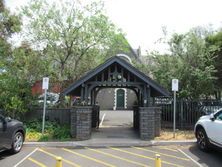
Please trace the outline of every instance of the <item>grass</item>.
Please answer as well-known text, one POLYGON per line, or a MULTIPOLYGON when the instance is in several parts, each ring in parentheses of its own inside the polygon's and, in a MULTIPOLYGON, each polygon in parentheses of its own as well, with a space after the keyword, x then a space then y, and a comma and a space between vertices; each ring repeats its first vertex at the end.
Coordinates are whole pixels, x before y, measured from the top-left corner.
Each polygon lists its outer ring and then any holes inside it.
POLYGON ((191 130, 176 130, 175 137, 174 139, 173 134, 173 130, 169 129, 162 129, 159 137, 156 137, 155 140, 186 140, 195 139, 195 136, 193 131, 191 130))

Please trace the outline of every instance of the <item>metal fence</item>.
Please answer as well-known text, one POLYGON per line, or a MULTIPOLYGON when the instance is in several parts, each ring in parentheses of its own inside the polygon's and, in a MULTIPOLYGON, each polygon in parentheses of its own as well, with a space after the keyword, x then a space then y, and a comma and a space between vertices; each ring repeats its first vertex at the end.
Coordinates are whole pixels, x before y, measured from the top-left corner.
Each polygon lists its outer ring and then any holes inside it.
MULTIPOLYGON (((222 108, 222 102, 219 100, 195 100, 177 99, 176 104, 176 128, 179 129, 193 129, 194 126, 198 119, 203 115, 207 115, 216 111, 220 108, 222 108)), ((161 124, 162 128, 172 128, 173 126, 173 98, 153 98, 149 101, 151 102, 153 106, 157 106, 162 107, 162 109, 161 124)))

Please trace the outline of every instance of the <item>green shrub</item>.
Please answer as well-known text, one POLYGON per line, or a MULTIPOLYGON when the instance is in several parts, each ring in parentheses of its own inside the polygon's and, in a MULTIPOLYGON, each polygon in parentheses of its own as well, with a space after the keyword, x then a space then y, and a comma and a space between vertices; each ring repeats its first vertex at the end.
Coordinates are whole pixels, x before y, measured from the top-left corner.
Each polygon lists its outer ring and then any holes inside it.
POLYGON ((62 140, 69 140, 70 138, 70 126, 68 125, 61 125, 54 121, 46 121, 45 124, 45 130, 44 135, 41 134, 42 128, 42 121, 36 119, 25 123, 26 125, 26 129, 27 135, 26 139, 29 141, 45 141, 57 139, 62 140))
POLYGON ((43 134, 45 135, 41 135, 40 139, 37 141, 49 141, 49 135, 47 134, 43 134))
POLYGON ((53 134, 53 138, 58 139, 69 139, 70 137, 70 130, 69 126, 65 125, 64 126, 60 126, 56 128, 58 129, 55 129, 53 134))

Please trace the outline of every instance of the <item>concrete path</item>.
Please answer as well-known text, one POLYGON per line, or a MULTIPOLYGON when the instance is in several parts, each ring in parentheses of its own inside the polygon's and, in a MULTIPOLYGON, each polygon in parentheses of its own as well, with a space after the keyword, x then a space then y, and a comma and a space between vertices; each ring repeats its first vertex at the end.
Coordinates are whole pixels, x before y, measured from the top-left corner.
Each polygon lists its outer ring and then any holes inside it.
POLYGON ((112 110, 104 110, 100 111, 100 118, 101 122, 100 123, 100 127, 132 127, 133 125, 133 111, 129 110, 114 111, 112 110))
POLYGON ((107 111, 101 111, 100 114, 100 124, 99 129, 94 129, 92 135, 92 139, 139 139, 138 133, 133 129, 133 111, 111 111, 105 110, 107 111))

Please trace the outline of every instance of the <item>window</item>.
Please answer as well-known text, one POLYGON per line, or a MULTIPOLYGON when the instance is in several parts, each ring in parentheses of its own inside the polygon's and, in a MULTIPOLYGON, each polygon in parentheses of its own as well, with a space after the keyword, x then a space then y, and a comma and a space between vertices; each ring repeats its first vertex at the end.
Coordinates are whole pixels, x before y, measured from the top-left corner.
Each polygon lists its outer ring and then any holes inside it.
POLYGON ((221 120, 222 122, 222 111, 218 112, 215 116, 216 120, 221 120))

